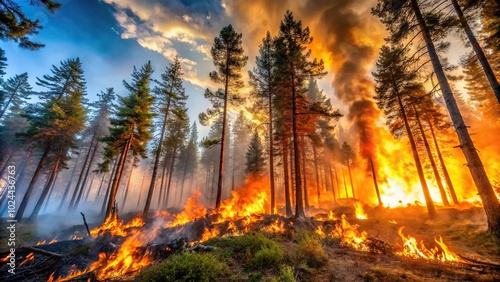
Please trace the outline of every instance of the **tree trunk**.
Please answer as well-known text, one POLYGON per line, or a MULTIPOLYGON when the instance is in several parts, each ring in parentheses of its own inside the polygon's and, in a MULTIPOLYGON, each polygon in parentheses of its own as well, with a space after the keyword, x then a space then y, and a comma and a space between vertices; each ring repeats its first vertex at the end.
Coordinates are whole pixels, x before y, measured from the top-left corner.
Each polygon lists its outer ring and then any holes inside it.
MULTIPOLYGON (((271 214, 274 214, 276 211, 275 187, 274 172, 274 151, 273 120, 273 115, 272 98, 272 94, 270 89, 268 89, 269 94, 268 101, 269 107, 268 111, 269 117, 269 164, 271 199, 271 214)), ((268 77, 269 82, 272 80, 268 77)))
POLYGON ((317 203, 319 209, 320 207, 320 201, 321 197, 320 192, 320 181, 318 167, 317 156, 317 152, 316 147, 313 143, 312 147, 313 149, 314 162, 315 174, 316 183, 317 197, 317 203))
POLYGON ((89 197, 92 190, 94 181, 96 177, 96 175, 97 174, 93 173, 90 184, 89 185, 85 196, 83 202, 86 203, 88 202, 89 197))
POLYGON ((447 185, 454 204, 457 205, 460 203, 459 201, 452 182, 450 177, 446 166, 441 153, 440 148, 437 141, 432 124, 429 119, 427 122, 428 122, 430 128, 434 143, 437 155, 440 162, 441 166, 445 179, 447 185))
POLYGON ((355 196, 353 183, 351 171, 350 167, 350 163, 348 161, 347 167, 348 165, 348 171, 350 179, 352 193, 353 199, 357 198, 355 196))
POLYGON ((89 149, 87 152, 77 183, 70 202, 68 209, 68 211, 71 211, 75 209, 75 202, 77 198, 77 196, 81 194, 80 191, 81 190, 80 185, 82 180, 85 173, 85 170, 88 163, 95 140, 97 136, 97 131, 95 131, 89 145, 89 149))
POLYGON ((401 99, 397 85, 393 83, 401 113, 404 121, 406 131, 410 142, 412 153, 414 158, 417 171, 423 192, 428 212, 429 216, 432 218, 436 217, 436 210, 434 205, 426 182, 421 163, 416 146, 411 129, 409 125, 405 109, 401 99))
POLYGON ((288 153, 287 146, 284 136, 283 139, 282 143, 283 149, 283 165, 284 177, 285 197, 285 203, 286 217, 290 217, 293 216, 293 213, 291 204, 289 176, 288 159, 288 153))
POLYGON ((136 208, 139 208, 141 199, 141 196, 143 192, 144 182, 145 182, 146 170, 143 171, 143 172, 141 184, 140 189, 139 195, 137 203, 136 208))
POLYGON ((460 22, 467 36, 476 55, 476 56, 480 63, 488 80, 491 87, 499 103, 500 103, 500 85, 480 45, 468 23, 464 16, 460 6, 457 0, 450 0, 456 12, 460 22))
POLYGON ((159 142, 152 173, 152 177, 149 188, 144 209, 142 215, 143 219, 147 219, 148 218, 151 201, 154 191, 155 187, 157 172, 158 169, 162 146, 165 132, 168 113, 170 105, 170 100, 171 100, 170 96, 169 96, 163 120, 162 129, 159 142))
POLYGON ((422 31, 422 34, 426 43, 429 55, 431 59, 434 71, 437 77, 452 121, 459 139, 461 148, 467 161, 468 166, 483 204, 487 218, 489 230, 500 234, 500 204, 494 192, 492 187, 477 151, 468 132, 467 127, 464 122, 457 105, 450 86, 448 82, 436 51, 433 43, 430 37, 430 33, 422 15, 416 0, 412 0, 412 6, 422 31))
POLYGON ((112 180, 116 172, 117 162, 118 164, 118 160, 116 157, 113 164, 113 167, 110 174, 110 178, 108 179, 108 183, 105 196, 103 201, 101 210, 100 214, 103 215, 104 215, 107 205, 108 200, 111 193, 110 193, 112 185, 112 180))
POLYGON ((301 149, 299 144, 299 140, 297 120, 297 108, 295 82, 295 77, 292 75, 291 79, 292 83, 292 130, 293 140, 294 158, 295 180, 296 206, 295 218, 305 218, 304 206, 302 194, 302 184, 301 180, 302 174, 300 165, 300 161, 301 149))
POLYGON ((37 202, 33 211, 29 218, 29 222, 33 222, 37 217, 45 199, 51 187, 56 175, 60 165, 62 150, 59 150, 57 158, 57 160, 50 175, 49 181, 46 184, 37 202))
POLYGON ((92 153, 89 161, 88 166, 85 173, 78 196, 74 204, 74 209, 78 208, 79 204, 80 204, 83 193, 85 189, 88 178, 93 162, 96 152, 98 148, 98 144, 96 141, 95 144, 93 147, 92 153))
POLYGON ((33 191, 34 185, 36 182, 46 159, 48 154, 50 151, 52 145, 50 142, 46 147, 42 156, 40 159, 36 169, 34 173, 30 183, 25 193, 22 201, 16 214, 15 220, 21 221, 22 218, 33 191))
POLYGON ((415 112, 415 116, 417 123, 418 126, 423 139, 424 145, 426 149, 427 154, 432 167, 433 171, 443 203, 445 207, 450 205, 444 188, 442 184, 442 181, 433 156, 424 130, 420 119, 420 116, 415 106, 413 104, 413 108, 415 112))
POLYGON ((45 213, 47 209, 49 203, 51 199, 52 195, 54 191, 55 184, 56 184, 59 178, 59 172, 56 172, 56 176, 54 181, 49 189, 50 192, 49 193, 45 202, 45 204, 42 212, 45 213))
POLYGON ((176 158, 177 147, 174 147, 172 158, 170 165, 168 180, 166 198, 165 203, 165 207, 168 207, 168 205, 170 194, 171 183, 174 167, 175 162, 176 158))
POLYGON ((157 207, 160 208, 162 207, 162 200, 164 199, 165 189, 166 191, 165 181, 165 177, 167 174, 167 170, 169 155, 168 149, 167 151, 164 158, 163 163, 162 176, 161 180, 159 193, 158 198, 157 207))
MULTIPOLYGON (((34 148, 30 146, 28 151, 25 157, 22 162, 19 166, 22 170, 16 171, 15 179, 17 179, 17 184, 19 185, 24 176, 24 173, 28 164, 30 158, 32 154, 33 149, 34 148)), ((8 189, 4 189, 2 194, 0 197, 0 206, 1 208, 0 213, 0 217, 4 214, 7 209, 8 205, 7 204, 7 197, 5 196, 8 191, 8 189)))
POLYGON ((121 153, 121 155, 117 165, 116 172, 114 176, 113 181, 111 188, 110 196, 108 202, 106 212, 106 218, 104 219, 110 218, 112 215, 112 210, 115 203, 117 191, 118 191, 118 187, 123 174, 124 168, 125 163, 128 156, 128 153, 130 149, 131 144, 132 136, 130 136, 127 141, 121 153))
POLYGON ((372 158, 373 157, 369 156, 369 161, 372 173, 373 181, 374 181, 374 185, 378 200, 379 207, 383 207, 383 202, 382 202, 380 193, 377 181, 376 174, 372 158))
POLYGON ((307 182, 307 169, 306 165, 305 146, 304 140, 302 137, 301 139, 304 145, 304 147, 301 154, 302 154, 302 161, 304 169, 303 177, 304 181, 304 186, 303 188, 304 192, 305 210, 308 211, 310 210, 309 199, 308 195, 307 182))
POLYGON ((74 166, 66 185, 63 196, 60 202, 58 209, 61 210, 63 207, 65 203, 70 190, 71 190, 71 185, 73 182, 73 178, 76 172, 77 164, 78 166, 79 157, 78 157, 75 162, 74 166))

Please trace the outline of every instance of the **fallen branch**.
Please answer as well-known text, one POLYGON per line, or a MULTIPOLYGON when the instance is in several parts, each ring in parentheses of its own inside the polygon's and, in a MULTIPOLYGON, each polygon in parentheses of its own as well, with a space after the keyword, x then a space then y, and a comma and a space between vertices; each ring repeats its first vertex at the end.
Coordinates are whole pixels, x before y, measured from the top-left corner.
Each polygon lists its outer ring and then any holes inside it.
POLYGON ((37 253, 48 256, 58 258, 62 258, 65 256, 63 255, 51 252, 41 249, 33 247, 21 247, 22 249, 36 253, 37 253))

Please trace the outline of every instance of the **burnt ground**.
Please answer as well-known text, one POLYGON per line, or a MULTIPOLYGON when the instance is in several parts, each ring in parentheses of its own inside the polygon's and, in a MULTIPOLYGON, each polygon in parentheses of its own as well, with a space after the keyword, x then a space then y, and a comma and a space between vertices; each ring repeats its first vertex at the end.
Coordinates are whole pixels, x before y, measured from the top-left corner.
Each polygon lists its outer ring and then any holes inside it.
MULTIPOLYGON (((266 234, 273 240, 277 242, 284 251, 283 263, 292 267, 297 281, 500 281, 500 255, 500 239, 486 232, 485 217, 482 209, 470 207, 439 209, 439 218, 432 220, 428 219, 424 207, 413 206, 389 209, 364 207, 369 217, 366 221, 354 218, 354 210, 348 204, 334 208, 336 215, 346 213, 349 223, 359 225, 359 230, 368 232, 371 239, 380 243, 381 253, 362 252, 341 246, 336 242, 322 241, 322 247, 327 259, 325 264, 319 267, 311 268, 296 258, 300 252, 298 234, 309 232, 313 237, 315 228, 322 223, 311 218, 304 222, 298 222, 278 216, 256 216, 259 222, 252 225, 248 233, 260 232, 274 220, 279 219, 285 223, 286 230, 284 234, 266 234), (400 249, 402 243, 397 231, 401 226, 405 226, 403 233, 408 234, 430 247, 435 247, 434 238, 440 235, 451 250, 464 258, 461 262, 446 263, 407 258, 394 255, 391 251, 400 249)), ((16 249, 17 264, 16 275, 7 274, 7 263, 0 264, 0 281, 46 281, 53 272, 55 277, 64 276, 72 269, 83 270, 96 260, 99 252, 113 253, 125 239, 102 234, 97 239, 67 240, 35 247, 62 256, 54 257, 35 252, 35 259, 22 266, 18 266, 31 251, 20 248, 16 249)), ((155 243, 165 243, 184 238, 192 242, 200 239, 204 228, 217 229, 221 231, 219 236, 234 232, 228 229, 228 223, 213 225, 214 218, 209 217, 200 219, 183 227, 176 227, 163 230, 155 240, 155 243)), ((17 229, 19 240, 23 246, 35 245, 37 241, 45 240, 50 241, 53 237, 68 238, 75 233, 83 236, 86 232, 83 226, 72 226, 62 231, 39 237, 33 225, 19 224, 17 229)), ((277 275, 275 270, 248 271, 238 259, 231 259, 226 263, 235 275, 237 281, 269 281, 277 275)), ((97 281, 91 273, 69 281, 97 281)), ((137 272, 122 277, 120 281, 132 281, 137 272)), ((163 254, 157 258, 157 262, 168 259, 170 254, 163 254)), ((235 221, 236 229, 242 230, 243 221, 235 221)), ((4 258, 8 254, 2 245, 0 257, 4 258)), ((5 230, 0 230, 0 238, 6 238, 5 230)), ((122 217, 126 220, 135 216, 131 214, 122 217)), ((154 223, 148 222, 145 227, 154 223)))

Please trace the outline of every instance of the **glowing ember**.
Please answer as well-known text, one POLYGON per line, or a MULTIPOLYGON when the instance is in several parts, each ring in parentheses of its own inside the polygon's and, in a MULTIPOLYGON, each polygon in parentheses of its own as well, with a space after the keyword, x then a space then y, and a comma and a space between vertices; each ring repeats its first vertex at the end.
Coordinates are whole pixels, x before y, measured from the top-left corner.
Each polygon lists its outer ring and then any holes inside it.
POLYGON ((0 258, 0 262, 5 262, 9 260, 10 256, 10 254, 5 257, 1 259, 0 258))
POLYGON ((47 244, 46 243, 46 240, 41 241, 37 242, 36 246, 43 245, 47 244))
POLYGON ((140 227, 144 225, 144 221, 143 221, 141 216, 139 214, 126 224, 122 221, 117 219, 117 216, 113 217, 107 218, 105 222, 100 226, 95 228, 90 231, 91 235, 94 236, 103 232, 108 232, 114 236, 119 236, 126 237, 129 233, 128 229, 140 227))
POLYGON ((29 262, 29 261, 33 261, 34 259, 34 255, 32 252, 28 254, 23 262, 20 263, 20 267, 21 266, 29 262))
POLYGON ((80 271, 74 269, 70 271, 66 277, 60 277, 56 279, 54 277, 54 272, 52 273, 47 281, 48 282, 60 282, 69 281, 76 277, 78 277, 85 274, 93 271, 96 269, 101 265, 103 258, 103 254, 105 260, 105 256, 102 252, 102 254, 99 254, 99 260, 91 264, 87 269, 80 271))
POLYGON ((359 219, 363 220, 368 219, 368 217, 366 213, 363 208, 362 204, 360 202, 356 202, 355 204, 354 202, 355 214, 357 219, 359 219))
POLYGON ((409 235, 407 236, 403 234, 404 227, 401 227, 398 232, 399 235, 403 241, 403 250, 395 253, 398 255, 412 258, 421 259, 431 260, 450 261, 459 261, 458 257, 455 253, 451 252, 447 246, 443 242, 440 236, 438 241, 436 238, 435 241, 441 248, 435 247, 429 250, 424 244, 421 240, 419 244, 415 238, 409 235))

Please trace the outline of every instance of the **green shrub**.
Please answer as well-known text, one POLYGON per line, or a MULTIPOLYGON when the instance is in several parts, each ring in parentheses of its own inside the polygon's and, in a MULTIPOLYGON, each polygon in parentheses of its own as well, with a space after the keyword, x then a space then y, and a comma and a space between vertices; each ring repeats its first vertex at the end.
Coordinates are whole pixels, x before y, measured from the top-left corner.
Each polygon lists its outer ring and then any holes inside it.
POLYGON ((185 281, 209 282, 214 281, 232 281, 231 273, 226 264, 220 262, 211 254, 200 254, 182 253, 173 256, 158 265, 150 267, 144 270, 136 277, 136 281, 142 282, 151 282, 160 281, 164 282, 185 281))
POLYGON ((327 263, 327 258, 323 248, 320 241, 307 235, 299 242, 299 253, 300 257, 306 260, 306 264, 310 267, 315 268, 319 268, 327 263))
POLYGON ((214 238, 206 242, 206 244, 218 247, 219 251, 218 253, 224 258, 232 257, 233 258, 242 260, 247 268, 253 269, 266 268, 271 268, 277 266, 281 261, 283 256, 283 252, 278 243, 259 233, 255 234, 250 234, 237 237, 214 238))
POLYGON ((280 270, 280 275, 277 280, 277 282, 296 282, 296 280, 294 272, 292 267, 288 266, 282 266, 280 270))

